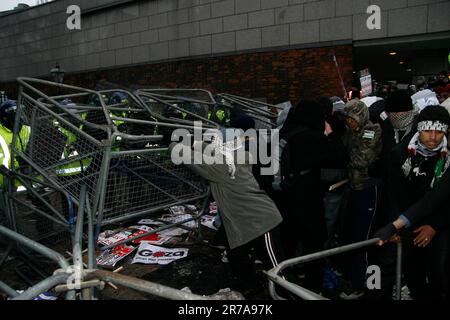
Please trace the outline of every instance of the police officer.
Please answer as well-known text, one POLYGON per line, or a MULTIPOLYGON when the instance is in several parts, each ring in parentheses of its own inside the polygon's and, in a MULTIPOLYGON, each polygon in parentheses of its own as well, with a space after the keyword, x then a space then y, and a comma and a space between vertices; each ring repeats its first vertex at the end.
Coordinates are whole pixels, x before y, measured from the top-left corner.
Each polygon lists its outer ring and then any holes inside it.
MULTIPOLYGON (((13 132, 14 128, 15 118, 17 107, 16 101, 12 100, 6 100, 0 104, 0 163, 6 167, 6 168, 11 169, 11 145, 13 141, 13 132)), ((16 143, 16 149, 20 150, 24 150, 28 142, 30 134, 30 130, 28 126, 22 126, 19 131, 16 143)), ((17 159, 14 159, 14 166, 17 167, 19 166, 17 159)), ((0 185, 3 185, 3 176, 0 175, 0 185)))

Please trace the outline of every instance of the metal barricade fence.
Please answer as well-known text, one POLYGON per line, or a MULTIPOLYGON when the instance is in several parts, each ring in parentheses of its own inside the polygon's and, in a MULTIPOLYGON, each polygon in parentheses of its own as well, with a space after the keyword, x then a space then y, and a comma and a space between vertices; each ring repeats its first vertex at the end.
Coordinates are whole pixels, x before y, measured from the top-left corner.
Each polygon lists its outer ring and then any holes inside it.
MULTIPOLYGON (((19 78, 20 91, 12 147, 12 157, 17 163, 11 167, 14 182, 7 194, 10 200, 12 225, 15 230, 31 239, 47 244, 64 243, 59 251, 65 252, 76 220, 76 208, 80 206, 80 188, 85 186, 89 202, 85 207, 94 213, 97 236, 101 227, 113 223, 118 223, 148 214, 152 214, 175 205, 190 203, 200 203, 210 195, 206 182, 186 167, 174 165, 167 147, 159 144, 163 136, 152 132, 144 134, 130 130, 137 122, 143 126, 176 129, 180 124, 154 121, 150 112, 135 99, 132 104, 107 104, 105 93, 31 78, 19 78), (18 182, 27 191, 19 191, 14 185, 18 182)), ((192 131, 194 126, 183 126, 192 131)), ((193 217, 198 220, 200 214, 193 217)))
POLYGON ((216 123, 222 126, 229 126, 231 114, 235 111, 246 114, 254 119, 256 129, 273 129, 277 127, 277 121, 279 113, 283 107, 224 93, 214 95, 210 92, 206 90, 194 89, 141 89, 136 91, 136 95, 163 119, 179 119, 175 121, 202 121, 207 126, 216 123))
POLYGON ((277 126, 277 121, 279 114, 283 108, 283 107, 271 104, 238 96, 224 93, 220 93, 215 96, 215 99, 221 103, 222 105, 226 105, 232 108, 236 108, 253 118, 255 122, 255 129, 275 129, 277 126))
MULTIPOLYGON (((83 218, 77 224, 73 254, 76 257, 74 265, 69 265, 69 263, 63 256, 56 252, 5 227, 0 225, 0 235, 9 239, 33 251, 38 252, 59 265, 60 269, 55 270, 54 274, 29 288, 20 294, 4 282, 0 281, 0 291, 5 293, 11 300, 32 300, 41 294, 50 290, 57 292, 67 292, 66 299, 71 300, 79 299, 82 300, 90 300, 95 299, 93 288, 103 289, 106 282, 112 283, 153 295, 161 298, 180 300, 209 300, 209 298, 133 277, 121 275, 113 272, 95 269, 93 265, 89 262, 89 269, 84 269, 81 258, 81 241, 83 218)), ((89 255, 92 255, 94 249, 92 243, 89 246, 89 255)), ((93 226, 91 219, 89 223, 92 229, 93 226)))
MULTIPOLYGON (((278 295, 275 289, 275 285, 278 285, 301 298, 305 300, 327 300, 329 299, 317 293, 311 291, 294 283, 287 281, 281 274, 284 269, 294 266, 298 264, 306 263, 324 258, 374 245, 378 243, 380 239, 376 238, 335 248, 314 253, 286 260, 282 262, 270 270, 265 272, 269 279, 269 291, 273 299, 278 300, 285 300, 284 298, 278 295)), ((397 242, 397 255, 396 278, 396 299, 401 300, 402 251, 401 248, 401 242, 397 242)))
POLYGON ((193 125, 193 121, 201 121, 202 125, 208 128, 214 128, 218 125, 226 127, 230 125, 230 118, 233 112, 244 113, 253 118, 255 122, 256 129, 273 129, 277 127, 278 116, 284 107, 280 105, 275 105, 256 100, 251 99, 225 93, 221 93, 214 95, 209 91, 201 89, 161 88, 146 89, 142 88, 136 90, 126 89, 116 84, 110 83, 102 83, 98 85, 102 94, 112 94, 116 92, 121 92, 127 95, 130 99, 144 108, 151 114, 153 118, 159 121, 176 123, 186 125, 193 125))
MULTIPOLYGON (((4 207, 0 215, 13 231, 9 232, 3 226, 0 233, 22 244, 18 249, 29 254, 30 260, 39 258, 31 256, 38 253, 38 257, 55 261, 53 252, 65 252, 72 241, 80 241, 80 219, 86 212, 91 222, 88 235, 90 243, 102 226, 121 222, 156 212, 172 206, 195 202, 203 204, 200 212, 185 220, 167 224, 140 237, 169 228, 180 226, 189 221, 199 219, 207 202, 209 189, 204 181, 183 166, 174 166, 167 148, 162 142, 165 133, 177 128, 184 128, 190 131, 194 130, 193 120, 200 119, 205 126, 203 129, 218 128, 218 123, 209 119, 220 108, 232 108, 239 104, 235 96, 234 106, 218 104, 209 91, 201 91, 206 101, 198 100, 193 97, 172 97, 166 92, 142 91, 135 94, 122 89, 130 98, 129 104, 108 103, 108 96, 117 90, 97 91, 30 78, 19 78, 19 98, 11 154, 12 161, 8 191, 3 193, 4 207), (175 116, 165 117, 154 108, 155 103, 175 112, 175 116)), ((39 288, 46 288, 67 279, 56 276, 43 282, 39 288)), ((247 100, 243 103, 249 114, 266 117, 268 113, 252 109, 247 100)), ((91 265, 96 263, 90 249, 91 265)), ((134 240, 129 238, 124 243, 134 240)), ((74 250, 74 260, 77 255, 74 250)), ((8 290, 7 285, 1 285, 8 290)))

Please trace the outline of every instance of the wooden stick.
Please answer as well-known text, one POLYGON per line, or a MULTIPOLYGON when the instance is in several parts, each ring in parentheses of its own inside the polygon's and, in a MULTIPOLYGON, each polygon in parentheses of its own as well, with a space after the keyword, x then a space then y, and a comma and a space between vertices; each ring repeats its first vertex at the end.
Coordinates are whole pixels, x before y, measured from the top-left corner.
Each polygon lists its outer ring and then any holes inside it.
POLYGON ((113 288, 113 289, 118 290, 118 287, 113 284, 114 283, 107 282, 107 284, 113 288))
POLYGON ((124 266, 121 266, 112 272, 116 273, 121 272, 124 268, 122 267, 124 266))

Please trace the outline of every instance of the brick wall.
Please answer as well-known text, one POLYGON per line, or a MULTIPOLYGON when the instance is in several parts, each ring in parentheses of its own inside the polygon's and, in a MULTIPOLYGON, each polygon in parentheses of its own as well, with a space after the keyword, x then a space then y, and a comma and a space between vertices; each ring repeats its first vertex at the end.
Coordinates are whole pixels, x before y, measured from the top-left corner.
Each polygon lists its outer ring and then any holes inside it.
MULTIPOLYGON (((295 104, 302 94, 305 97, 318 97, 322 95, 335 95, 342 96, 341 84, 331 55, 335 52, 347 89, 352 81, 352 46, 337 46, 333 47, 289 50, 260 53, 252 53, 201 59, 177 61, 165 63, 151 64, 100 71, 66 75, 64 83, 91 88, 95 87, 96 82, 102 79, 125 86, 136 85, 151 87, 188 88, 202 88, 216 92, 225 92, 253 98, 267 98, 268 103, 279 103, 290 99, 295 104)), ((17 85, 10 83, 5 87, 9 92, 16 91, 17 85)))
MULTIPOLYGON (((182 59, 195 59, 205 56, 238 54, 249 50, 267 52, 288 48, 293 49, 349 44, 353 41, 391 38, 395 41, 399 36, 428 35, 435 37, 437 33, 444 33, 450 31, 450 0, 205 0, 131 0, 126 2, 114 0, 57 0, 0 18, 0 81, 11 81, 18 76, 43 77, 58 62, 67 72, 85 72, 152 63, 162 63, 182 59), (67 7, 75 2, 81 6, 81 30, 67 30, 67 7), (365 12, 370 4, 377 4, 381 10, 381 29, 368 30, 366 23, 370 15, 365 12), (114 3, 118 6, 88 12, 95 7, 114 3)), ((444 34, 442 38, 448 41, 448 37, 444 34)))

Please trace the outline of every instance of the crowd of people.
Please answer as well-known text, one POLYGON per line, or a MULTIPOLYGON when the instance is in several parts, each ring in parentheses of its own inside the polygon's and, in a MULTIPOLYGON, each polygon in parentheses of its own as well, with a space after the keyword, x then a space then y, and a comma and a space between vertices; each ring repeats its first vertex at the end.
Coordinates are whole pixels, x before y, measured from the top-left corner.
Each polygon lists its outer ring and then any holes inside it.
MULTIPOLYGON (((287 259, 373 238, 379 238, 378 247, 362 249, 329 259, 318 260, 284 271, 283 277, 308 289, 326 296, 344 299, 392 299, 396 273, 396 242, 402 242, 404 281, 413 299, 449 299, 449 280, 447 272, 449 268, 450 219, 449 208, 450 160, 448 139, 450 120, 449 75, 442 71, 437 81, 431 84, 420 77, 415 85, 406 90, 382 85, 370 96, 363 98, 359 90, 352 90, 348 97, 324 97, 314 100, 302 100, 290 110, 279 130, 280 137, 288 147, 283 149, 288 155, 279 159, 289 159, 289 182, 281 188, 275 188, 272 179, 260 175, 259 165, 235 163, 234 153, 240 148, 248 148, 248 139, 244 134, 239 144, 230 144, 218 137, 212 142, 226 160, 223 164, 196 164, 194 160, 187 164, 191 169, 210 182, 212 195, 219 208, 221 225, 211 245, 223 247, 239 288, 244 292, 260 289, 262 277, 256 272, 255 257, 262 262, 263 269, 268 270, 287 259), (379 265, 381 272, 381 287, 368 289, 366 283, 368 265, 379 265), (337 281, 330 286, 330 276, 337 281)), ((3 151, 1 161, 5 162, 8 146, 12 141, 15 108, 2 94, 0 103, 1 137, 3 151)), ((230 126, 244 131, 255 127, 254 119, 243 113, 231 117, 230 126)), ((292 297, 287 291, 277 288, 281 296, 292 297)))
MULTIPOLYGON (((450 121, 448 74, 440 73, 441 79, 431 87, 419 79, 417 85, 406 90, 393 87, 384 87, 368 97, 362 97, 359 91, 353 91, 351 98, 325 97, 315 100, 301 100, 289 113, 280 130, 280 139, 284 139, 289 146, 289 161, 293 171, 292 183, 280 190, 254 168, 251 176, 249 165, 235 165, 234 176, 230 176, 229 165, 191 165, 192 169, 211 182, 213 196, 219 206, 222 225, 217 234, 223 236, 222 243, 240 285, 250 288, 256 286, 255 267, 249 262, 253 246, 265 269, 271 269, 282 260, 379 237, 379 246, 361 249, 328 259, 319 260, 286 270, 283 275, 288 280, 332 298, 349 299, 392 299, 396 275, 396 242, 401 241, 403 245, 403 284, 407 286, 413 299, 448 299, 449 241, 450 214, 448 213, 450 164, 448 137, 450 121), (381 286, 368 289, 366 283, 368 265, 378 265, 381 271, 381 286), (330 274, 338 281, 329 286, 330 274)), ((241 114, 231 126, 245 130, 254 126, 253 119, 241 114)), ((221 243, 216 237, 214 244, 221 243)))

